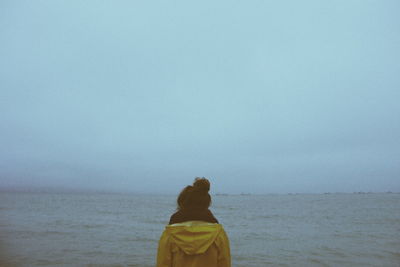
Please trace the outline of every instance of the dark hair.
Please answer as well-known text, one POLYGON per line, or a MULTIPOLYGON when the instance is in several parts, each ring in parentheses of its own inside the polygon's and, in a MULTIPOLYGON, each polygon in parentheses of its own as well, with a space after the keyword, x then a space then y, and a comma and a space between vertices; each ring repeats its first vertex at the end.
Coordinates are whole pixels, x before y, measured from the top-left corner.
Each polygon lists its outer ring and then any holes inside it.
POLYGON ((177 199, 177 204, 178 210, 185 209, 198 208, 202 208, 207 209, 211 204, 211 197, 208 192, 210 189, 210 182, 205 178, 196 177, 192 185, 187 186, 182 190, 177 199))

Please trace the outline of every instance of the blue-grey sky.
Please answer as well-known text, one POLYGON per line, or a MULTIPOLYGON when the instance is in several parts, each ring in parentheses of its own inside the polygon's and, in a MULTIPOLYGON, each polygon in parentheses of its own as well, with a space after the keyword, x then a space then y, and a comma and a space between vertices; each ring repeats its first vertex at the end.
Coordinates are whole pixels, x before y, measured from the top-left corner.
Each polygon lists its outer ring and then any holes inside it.
POLYGON ((196 175, 210 177, 213 192, 255 193, 386 191, 400 191, 400 32, 399 1, 258 1, 4 1, 0 2, 0 187, 52 187, 118 191, 175 193, 191 182, 196 175))

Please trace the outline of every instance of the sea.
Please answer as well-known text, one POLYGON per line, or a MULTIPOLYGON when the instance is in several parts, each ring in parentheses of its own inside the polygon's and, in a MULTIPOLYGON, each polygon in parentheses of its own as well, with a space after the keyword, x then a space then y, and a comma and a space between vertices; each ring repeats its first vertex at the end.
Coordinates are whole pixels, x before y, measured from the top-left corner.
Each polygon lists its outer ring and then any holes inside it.
MULTIPOLYGON (((334 193, 328 194, 215 195, 212 196, 213 201, 211 209, 229 236, 232 260, 232 266, 242 267, 261 266, 400 266, 400 194, 396 193, 334 193)), ((32 193, 0 192, 0 266, 138 266, 143 267, 154 266, 159 238, 171 214, 176 210, 176 195, 113 194, 107 193, 32 193)))

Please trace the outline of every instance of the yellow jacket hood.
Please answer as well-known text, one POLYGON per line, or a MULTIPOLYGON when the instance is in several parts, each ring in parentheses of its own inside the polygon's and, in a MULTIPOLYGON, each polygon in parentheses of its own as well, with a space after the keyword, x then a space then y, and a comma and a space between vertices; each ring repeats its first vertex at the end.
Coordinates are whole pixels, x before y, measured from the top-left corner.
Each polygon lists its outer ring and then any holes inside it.
POLYGON ((177 245, 184 252, 189 255, 200 254, 204 253, 215 241, 222 228, 221 224, 199 222, 195 221, 191 221, 187 222, 175 224, 166 226, 166 232, 170 235, 171 241, 177 245))
POLYGON ((198 221, 189 221, 187 222, 167 225, 160 238, 157 255, 157 267, 205 267, 230 267, 231 263, 229 241, 225 231, 221 225, 216 223, 210 223, 198 221))

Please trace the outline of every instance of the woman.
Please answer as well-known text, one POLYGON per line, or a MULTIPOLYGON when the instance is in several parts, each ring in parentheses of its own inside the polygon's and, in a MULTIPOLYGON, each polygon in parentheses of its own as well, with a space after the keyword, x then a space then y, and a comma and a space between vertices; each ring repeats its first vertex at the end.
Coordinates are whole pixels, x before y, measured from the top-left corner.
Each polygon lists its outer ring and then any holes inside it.
POLYGON ((231 265, 229 242, 228 238, 222 226, 218 222, 209 209, 211 202, 211 197, 208 192, 210 188, 210 184, 208 180, 204 178, 196 178, 192 186, 185 187, 177 198, 178 211, 171 216, 169 225, 167 225, 159 241, 157 260, 157 267, 230 267, 231 265))

